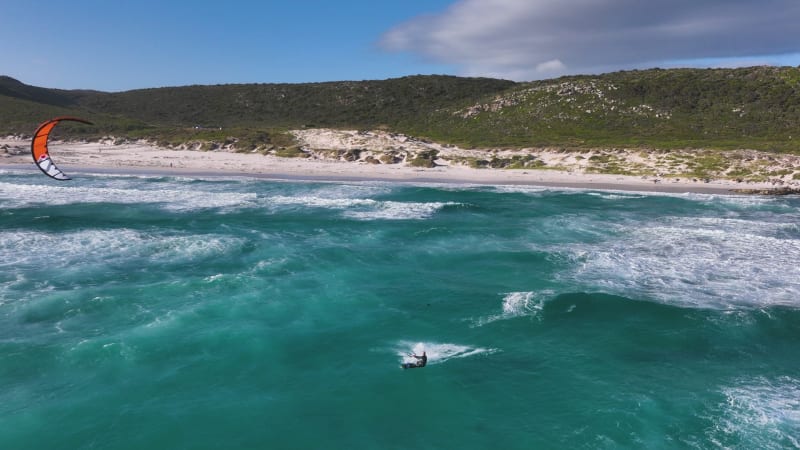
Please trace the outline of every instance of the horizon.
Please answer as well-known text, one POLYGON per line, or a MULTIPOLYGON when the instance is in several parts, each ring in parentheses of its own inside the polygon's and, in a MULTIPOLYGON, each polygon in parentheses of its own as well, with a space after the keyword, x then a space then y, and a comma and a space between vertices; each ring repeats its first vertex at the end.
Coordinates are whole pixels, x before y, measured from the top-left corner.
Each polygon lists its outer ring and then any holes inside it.
POLYGON ((241 83, 237 82, 223 83, 191 84, 142 87, 119 91, 106 91, 89 87, 84 88, 66 89, 48 86, 34 85, 10 75, 0 73, 0 78, 7 78, 27 86, 36 88, 71 91, 92 91, 111 94, 142 90, 178 88, 197 86, 203 87, 245 85, 300 85, 311 84, 344 83, 375 82, 396 80, 405 78, 422 77, 446 77, 470 79, 489 79, 514 82, 519 84, 540 81, 547 81, 556 80, 567 77, 599 77, 616 73, 635 72, 681 70, 729 70, 759 68, 793 68, 800 69, 800 63, 796 66, 790 65, 781 65, 761 64, 759 65, 752 65, 728 67, 694 67, 690 66, 670 67, 652 67, 628 69, 623 69, 600 73, 585 73, 567 74, 546 78, 518 81, 506 79, 481 76, 470 76, 439 73, 425 74, 413 74, 371 79, 348 79, 305 82, 257 82, 259 81, 241 83))
POLYGON ((100 6, 85 0, 65 4, 51 0, 27 1, 12 0, 4 7, 5 26, 0 28, 0 72, 30 85, 57 89, 114 92, 163 87, 228 84, 293 84, 394 79, 417 74, 504 79, 521 82, 556 78, 566 75, 591 75, 652 68, 729 68, 751 66, 800 66, 800 5, 794 0, 765 0, 769 5, 742 0, 707 0, 703 2, 654 0, 638 6, 622 0, 583 1, 569 0, 556 4, 525 0, 418 0, 378 6, 364 0, 355 0, 333 6, 326 2, 308 0, 286 4, 264 4, 238 0, 221 5, 207 0, 164 2, 144 0, 135 4, 111 4, 100 6), (30 13, 35 12, 35 26, 31 26, 30 13))

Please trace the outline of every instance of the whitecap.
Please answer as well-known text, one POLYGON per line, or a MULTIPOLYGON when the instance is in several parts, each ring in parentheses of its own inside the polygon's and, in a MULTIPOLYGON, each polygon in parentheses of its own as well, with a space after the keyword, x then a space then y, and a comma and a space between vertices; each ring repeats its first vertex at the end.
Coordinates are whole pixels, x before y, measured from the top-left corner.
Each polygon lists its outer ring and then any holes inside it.
POLYGON ((205 191, 173 184, 161 189, 141 189, 105 186, 101 187, 40 185, 34 184, 17 184, 0 182, 0 199, 4 202, 6 207, 25 207, 37 205, 60 205, 102 203, 127 204, 158 204, 169 210, 183 211, 187 210, 249 206, 254 206, 258 196, 254 193, 205 191))
POLYGON ((320 208, 343 209, 356 206, 374 206, 380 202, 370 199, 334 198, 321 197, 310 195, 298 195, 296 196, 277 196, 269 197, 268 203, 275 205, 286 206, 300 206, 314 208, 320 208))
POLYGON ((800 448, 800 380, 787 376, 775 378, 759 377, 755 379, 740 379, 720 390, 725 400, 715 407, 713 417, 714 427, 707 431, 708 436, 712 442, 717 442, 723 445, 734 442, 748 448, 800 448))
POLYGON ((29 231, 20 231, 0 232, 0 267, 13 267, 21 264, 38 265, 49 268, 94 262, 105 262, 120 261, 144 257, 165 262, 169 262, 201 259, 223 254, 231 248, 243 244, 242 239, 221 235, 168 235, 154 234, 125 229, 117 230, 86 230, 69 233, 45 233, 29 231))
POLYGON ((298 206, 306 208, 322 208, 342 211, 344 216, 359 220, 374 220, 378 219, 393 220, 427 219, 443 208, 458 203, 446 202, 408 202, 382 201, 365 198, 333 198, 304 195, 296 196, 273 196, 268 199, 269 204, 279 206, 298 206))
POLYGON ((596 243, 570 245, 565 253, 563 245, 553 251, 566 255, 574 268, 559 274, 560 279, 581 285, 584 289, 598 290, 613 294, 657 299, 666 303, 720 309, 738 306, 765 307, 780 305, 798 307, 800 294, 800 240, 777 237, 792 232, 794 224, 760 222, 721 218, 698 219, 668 218, 657 223, 610 226, 610 232, 596 243))
MULTIPOLYGON (((553 192, 553 188, 539 186, 521 185, 491 185, 484 188, 492 192, 504 194, 519 194, 536 195, 553 192)), ((564 188, 565 191, 575 190, 570 188, 564 188)), ((554 189, 557 191, 560 189, 554 189)))
POLYGON ((541 292, 535 292, 531 291, 523 292, 513 292, 504 294, 502 301, 502 312, 475 320, 474 319, 472 327, 479 327, 496 321, 528 316, 541 319, 541 313, 544 308, 546 302, 554 297, 553 291, 548 290, 541 292))
POLYGON ((372 197, 390 194, 394 189, 391 185, 384 183, 372 183, 367 182, 363 183, 349 184, 328 183, 318 187, 313 190, 313 196, 328 198, 359 198, 372 197))
POLYGON ((598 197, 607 200, 617 200, 638 199, 645 198, 645 195, 633 193, 627 193, 616 191, 600 191, 596 192, 588 192, 587 195, 598 197))
POLYGON ((222 274, 217 274, 209 276, 208 276, 204 278, 204 281, 207 283, 212 283, 217 280, 221 279, 225 276, 222 274))
POLYGON ((457 203, 449 202, 431 202, 427 203, 405 202, 380 202, 376 207, 366 211, 346 211, 345 216, 361 220, 373 220, 377 219, 392 220, 425 219, 429 218, 439 211, 447 206, 457 205, 457 203))

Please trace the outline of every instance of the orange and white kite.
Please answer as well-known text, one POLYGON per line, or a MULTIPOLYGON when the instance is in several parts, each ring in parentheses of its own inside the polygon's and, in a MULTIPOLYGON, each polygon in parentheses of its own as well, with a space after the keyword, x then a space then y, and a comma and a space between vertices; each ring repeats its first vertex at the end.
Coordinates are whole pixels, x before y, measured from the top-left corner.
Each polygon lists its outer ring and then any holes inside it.
POLYGON ((94 125, 86 120, 78 118, 66 116, 61 117, 57 117, 41 124, 35 132, 32 140, 31 149, 34 161, 41 171, 49 176, 57 180, 70 180, 55 164, 49 156, 48 141, 50 134, 56 125, 62 121, 74 121, 90 125, 94 125))

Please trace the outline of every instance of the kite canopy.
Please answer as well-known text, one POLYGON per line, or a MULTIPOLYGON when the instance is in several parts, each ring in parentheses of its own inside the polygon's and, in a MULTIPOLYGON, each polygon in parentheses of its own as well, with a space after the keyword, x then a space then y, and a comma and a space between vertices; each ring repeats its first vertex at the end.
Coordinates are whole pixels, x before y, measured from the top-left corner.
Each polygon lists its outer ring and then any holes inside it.
POLYGON ((48 149, 48 143, 49 135, 56 125, 62 121, 73 121, 91 125, 93 124, 86 120, 74 117, 62 116, 50 120, 40 125, 34 134, 31 146, 32 155, 35 163, 45 174, 57 180, 70 180, 54 163, 50 157, 48 149))

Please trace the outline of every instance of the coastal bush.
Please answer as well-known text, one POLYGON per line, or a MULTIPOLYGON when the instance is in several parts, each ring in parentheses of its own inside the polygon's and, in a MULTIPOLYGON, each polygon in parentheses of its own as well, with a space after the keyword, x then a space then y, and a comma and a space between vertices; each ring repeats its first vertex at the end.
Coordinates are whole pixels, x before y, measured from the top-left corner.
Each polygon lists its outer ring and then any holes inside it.
POLYGON ((372 130, 378 127, 465 148, 505 148, 556 147, 572 149, 612 148, 754 150, 800 154, 800 139, 793 139, 800 117, 800 67, 753 67, 731 69, 658 69, 625 71, 593 76, 571 76, 521 83, 502 80, 440 76, 417 76, 375 81, 286 84, 262 84, 172 87, 112 93, 89 91, 67 91, 29 86, 8 77, 0 77, 0 134, 30 134, 41 121, 60 115, 75 115, 92 120, 96 126, 76 128, 75 133, 86 139, 115 136, 133 139, 143 138, 174 146, 190 141, 223 142, 229 135, 236 138, 239 151, 295 145, 286 131, 306 126, 372 130))
POLYGON ((379 156, 379 161, 384 164, 396 164, 402 162, 403 158, 399 156, 397 152, 385 152, 379 156))
POLYGON ((407 161, 408 165, 414 167, 427 168, 431 168, 436 167, 434 160, 418 156, 413 158, 412 158, 407 161))
POLYGON ((435 161, 438 156, 438 151, 434 150, 424 150, 416 153, 412 158, 407 160, 408 164, 413 167, 420 167, 429 168, 436 167, 435 161))
POLYGON ((689 165, 689 174, 698 177, 707 177, 719 175, 724 171, 727 166, 727 162, 723 156, 719 154, 705 154, 703 155, 699 155, 687 162, 689 165))
POLYGON ((753 176, 753 171, 748 168, 739 166, 727 171, 725 175, 731 178, 741 178, 746 179, 753 176))
POLYGON ((288 158, 307 158, 311 156, 302 150, 299 146, 291 146, 289 147, 284 147, 274 150, 274 155, 279 157, 288 158))

